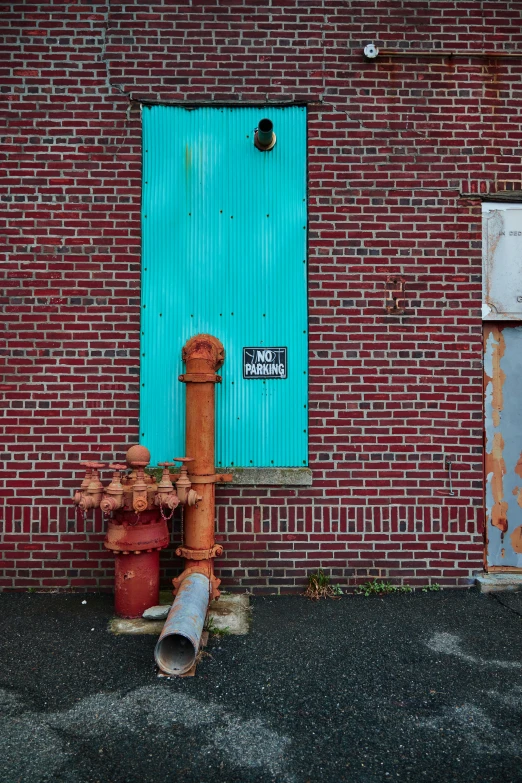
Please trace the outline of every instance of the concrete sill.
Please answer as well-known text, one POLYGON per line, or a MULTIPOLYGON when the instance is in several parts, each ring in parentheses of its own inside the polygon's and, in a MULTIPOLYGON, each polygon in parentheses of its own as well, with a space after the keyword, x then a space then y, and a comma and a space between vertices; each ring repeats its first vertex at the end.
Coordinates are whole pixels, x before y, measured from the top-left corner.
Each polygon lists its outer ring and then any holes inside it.
POLYGON ((514 591, 518 591, 522 590, 522 573, 510 572, 493 572, 476 575, 475 583, 480 592, 488 593, 514 591))
POLYGON ((233 481, 221 486, 239 485, 258 486, 312 486, 312 471, 308 468, 285 468, 281 467, 267 468, 240 468, 229 467, 225 468, 217 468, 216 473, 229 473, 233 474, 233 481))

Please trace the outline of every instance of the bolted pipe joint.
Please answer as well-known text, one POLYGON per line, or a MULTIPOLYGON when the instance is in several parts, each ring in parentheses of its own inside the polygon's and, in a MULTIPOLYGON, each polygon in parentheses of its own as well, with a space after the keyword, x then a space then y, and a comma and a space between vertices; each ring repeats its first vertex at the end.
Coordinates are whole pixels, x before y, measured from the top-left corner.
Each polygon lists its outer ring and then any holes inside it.
POLYGON ((276 135, 273 129, 273 124, 271 120, 267 118, 260 120, 254 135, 254 144, 259 151, 269 151, 275 146, 276 140, 276 135))

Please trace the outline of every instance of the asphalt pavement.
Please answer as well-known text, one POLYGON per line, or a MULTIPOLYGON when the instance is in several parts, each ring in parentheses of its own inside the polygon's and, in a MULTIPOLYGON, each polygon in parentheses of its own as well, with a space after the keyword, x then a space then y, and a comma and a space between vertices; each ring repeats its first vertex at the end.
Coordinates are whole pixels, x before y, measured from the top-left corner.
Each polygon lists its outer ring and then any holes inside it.
POLYGON ((155 636, 114 636, 106 629, 112 613, 112 597, 74 594, 0 594, 1 657, 0 678, 0 781, 8 783, 94 783, 171 783, 380 783, 386 781, 443 783, 511 783, 522 781, 522 594, 482 595, 473 590, 374 596, 350 595, 314 603, 300 596, 252 598, 252 627, 248 636, 212 637, 194 678, 158 679, 153 658, 155 636))

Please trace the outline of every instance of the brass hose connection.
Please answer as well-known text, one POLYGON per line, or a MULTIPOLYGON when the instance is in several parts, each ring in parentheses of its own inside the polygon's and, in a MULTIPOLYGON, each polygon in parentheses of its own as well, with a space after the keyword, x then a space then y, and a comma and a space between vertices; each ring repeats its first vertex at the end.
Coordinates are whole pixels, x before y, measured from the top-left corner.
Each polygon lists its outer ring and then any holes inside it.
POLYGON ((138 514, 144 511, 148 508, 148 488, 145 479, 144 468, 150 463, 150 453, 148 449, 141 445, 135 445, 128 450, 126 456, 127 465, 133 469, 136 477, 132 487, 132 506, 134 511, 138 514))
POLYGON ((78 506, 80 503, 84 494, 86 493, 92 478, 92 464, 94 463, 90 462, 84 462, 80 463, 86 468, 85 476, 80 486, 80 489, 75 492, 73 496, 73 503, 78 506))
POLYGON ((133 509, 138 514, 146 510, 148 506, 148 500, 147 485, 145 478, 144 469, 148 463, 140 462, 136 462, 132 463, 136 470, 136 479, 133 488, 133 509))
POLYGON ((99 477, 99 469, 104 467, 104 463, 98 462, 91 462, 87 464, 91 469, 91 477, 86 491, 82 493, 82 496, 78 504, 79 508, 83 511, 99 507, 101 501, 103 490, 103 486, 99 477))
POLYGON ((163 471, 161 479, 157 487, 157 493, 154 501, 155 505, 162 507, 166 507, 173 511, 179 505, 180 501, 170 478, 169 467, 175 464, 172 462, 161 462, 157 464, 164 469, 163 471))
POLYGON ((125 464, 112 464, 109 466, 114 472, 111 482, 104 491, 104 495, 100 505, 101 510, 108 515, 123 507, 123 498, 124 488, 121 482, 122 476, 122 472, 128 468, 125 464))
POLYGON ((195 506, 203 497, 199 495, 192 489, 192 485, 188 475, 188 469, 186 464, 195 460, 191 457, 177 458, 173 457, 175 462, 181 462, 180 475, 176 483, 176 487, 179 501, 182 505, 195 506))

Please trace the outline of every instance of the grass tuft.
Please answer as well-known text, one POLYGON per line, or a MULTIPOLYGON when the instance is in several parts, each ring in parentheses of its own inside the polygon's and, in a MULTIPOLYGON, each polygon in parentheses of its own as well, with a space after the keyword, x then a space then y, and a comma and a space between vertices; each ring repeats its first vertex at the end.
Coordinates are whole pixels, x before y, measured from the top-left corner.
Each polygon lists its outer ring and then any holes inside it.
POLYGON ((363 595, 367 597, 371 595, 379 595, 381 596, 393 593, 410 593, 414 590, 408 585, 395 585, 389 582, 383 581, 375 580, 373 581, 369 581, 359 586, 355 591, 356 594, 363 595))
POLYGON ((322 569, 318 569, 318 571, 308 576, 308 584, 306 589, 304 595, 311 600, 318 600, 322 598, 327 598, 338 599, 343 593, 342 589, 339 584, 332 585, 330 581, 330 577, 324 573, 322 569))
POLYGON ((221 638, 225 637, 230 635, 230 631, 228 626, 221 628, 216 626, 212 617, 208 616, 206 621, 205 628, 212 637, 221 638))

